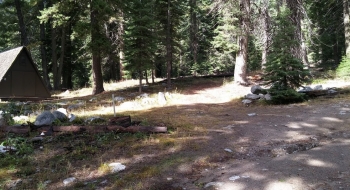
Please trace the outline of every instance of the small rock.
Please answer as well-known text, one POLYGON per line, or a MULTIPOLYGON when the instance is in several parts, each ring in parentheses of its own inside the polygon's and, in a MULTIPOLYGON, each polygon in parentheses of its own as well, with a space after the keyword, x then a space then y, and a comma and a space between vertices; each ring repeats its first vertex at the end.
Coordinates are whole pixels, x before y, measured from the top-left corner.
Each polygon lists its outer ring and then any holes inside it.
POLYGON ((245 97, 245 98, 255 100, 260 98, 260 96, 256 94, 247 94, 245 97))
POLYGON ((229 125, 225 127, 222 128, 227 129, 231 129, 235 127, 234 125, 229 125))
POLYGON ((231 149, 225 148, 227 149, 223 149, 227 152, 228 152, 232 153, 233 151, 231 149))
POLYGON ((246 115, 250 116, 256 116, 258 114, 254 113, 250 113, 246 115))
POLYGON ((126 166, 120 163, 110 163, 109 166, 111 168, 111 172, 113 173, 117 173, 117 172, 125 170, 126 166))
POLYGON ((323 90, 323 86, 322 85, 318 85, 314 87, 313 90, 323 90))
POLYGON ((270 94, 268 92, 266 95, 265 93, 264 99, 268 101, 272 100, 272 98, 270 94))
POLYGON ((77 117, 73 114, 69 114, 68 117, 69 118, 69 122, 73 122, 76 118, 77 117))
POLYGON ((212 186, 219 187, 223 186, 224 183, 222 182, 211 182, 207 183, 204 187, 205 188, 211 187, 212 186))
POLYGON ((0 153, 5 153, 9 151, 16 151, 16 148, 11 146, 6 146, 0 145, 0 153))
POLYGON ((86 123, 92 124, 91 123, 105 122, 106 120, 100 117, 90 117, 86 119, 85 122, 86 123))
POLYGON ((123 97, 114 97, 114 101, 118 102, 119 103, 120 103, 125 101, 125 98, 123 97))
POLYGON ((243 101, 242 99, 242 103, 247 106, 251 103, 252 103, 252 100, 248 99, 244 99, 243 101))
POLYGON ((108 180, 107 179, 101 182, 99 183, 102 185, 107 184, 108 180))
POLYGON ((76 178, 75 177, 72 177, 68 178, 64 180, 63 181, 63 182, 65 186, 69 184, 74 182, 75 180, 76 182, 76 178))
POLYGON ((337 91, 333 89, 330 89, 326 92, 331 95, 333 94, 337 94, 338 92, 337 91))
POLYGON ((241 176, 233 176, 229 178, 230 181, 234 181, 241 178, 239 177, 241 176))
POLYGON ((88 101, 92 102, 98 99, 95 97, 92 98, 88 101))

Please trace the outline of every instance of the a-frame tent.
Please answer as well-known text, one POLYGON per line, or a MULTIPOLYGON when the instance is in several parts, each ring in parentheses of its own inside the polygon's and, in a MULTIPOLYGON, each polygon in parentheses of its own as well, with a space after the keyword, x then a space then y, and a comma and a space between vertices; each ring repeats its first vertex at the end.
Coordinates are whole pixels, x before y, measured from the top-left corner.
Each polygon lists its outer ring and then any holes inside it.
POLYGON ((52 97, 49 91, 46 87, 38 71, 27 48, 22 46, 17 48, 13 49, 0 53, 0 99, 20 99, 24 100, 39 99, 46 99, 52 97))

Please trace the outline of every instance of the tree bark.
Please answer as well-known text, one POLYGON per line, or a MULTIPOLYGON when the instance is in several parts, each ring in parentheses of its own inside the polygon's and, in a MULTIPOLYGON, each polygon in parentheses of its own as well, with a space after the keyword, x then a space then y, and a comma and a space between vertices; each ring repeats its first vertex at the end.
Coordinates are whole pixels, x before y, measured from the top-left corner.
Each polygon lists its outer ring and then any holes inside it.
POLYGON ((119 55, 119 80, 123 80, 124 78, 124 61, 125 57, 124 50, 125 45, 124 42, 124 36, 125 32, 124 27, 124 15, 125 14, 121 13, 122 20, 119 23, 119 55))
POLYGON ((171 79, 172 61, 172 47, 171 40, 172 42, 171 30, 172 26, 171 21, 171 7, 170 0, 168 0, 167 3, 168 6, 167 11, 167 24, 166 39, 167 61, 167 87, 170 88, 171 86, 171 79))
POLYGON ((236 61, 234 75, 234 82, 243 85, 247 85, 246 72, 247 68, 248 52, 248 39, 250 31, 249 24, 250 26, 250 0, 241 0, 240 3, 241 12, 240 21, 241 33, 238 37, 239 49, 236 56, 236 61))
POLYGON ((302 43, 301 45, 302 39, 301 26, 301 22, 302 14, 300 10, 301 10, 302 4, 302 0, 289 0, 285 2, 287 3, 287 6, 291 11, 291 15, 290 18, 293 25, 295 26, 294 39, 297 43, 298 44, 293 47, 292 46, 291 52, 295 58, 297 58, 301 60, 303 60, 302 47, 302 43))
POLYGON ((198 40, 197 36, 198 30, 197 19, 197 15, 195 9, 197 5, 197 4, 196 0, 190 0, 190 41, 191 53, 193 65, 196 65, 198 60, 197 61, 198 49, 198 40))
POLYGON ((346 55, 348 57, 350 57, 350 16, 349 11, 350 13, 349 5, 349 1, 347 0, 343 0, 343 4, 344 24, 345 41, 346 55))
MULTIPOLYGON (((44 82, 46 87, 50 90, 52 89, 52 87, 50 83, 50 79, 48 75, 48 70, 47 66, 48 66, 45 47, 46 45, 45 40, 46 42, 46 38, 45 25, 46 24, 42 23, 40 25, 40 42, 41 40, 40 47, 40 52, 42 64, 43 78, 44 82)), ((39 10, 43 10, 45 8, 44 6, 45 0, 43 0, 39 2, 38 6, 39 10)))
POLYGON ((21 4, 20 0, 14 0, 14 2, 17 14, 19 26, 19 29, 20 27, 19 31, 21 35, 21 44, 22 46, 26 46, 30 43, 29 42, 24 21, 24 20, 21 8, 21 4))
POLYGON ((54 87, 53 85, 54 90, 58 90, 57 81, 57 73, 58 69, 57 60, 57 44, 56 40, 57 34, 57 28, 54 28, 52 24, 51 33, 51 60, 53 76, 53 81, 54 87))
POLYGON ((66 28, 63 24, 62 28, 61 41, 61 48, 58 68, 56 78, 57 76, 56 82, 57 82, 56 86, 59 88, 61 88, 62 80, 62 72, 64 64, 65 59, 65 55, 66 47, 65 49, 66 43, 66 28))
POLYGON ((90 9, 91 29, 91 40, 92 46, 91 44, 92 54, 92 67, 93 81, 94 85, 93 86, 93 90, 92 94, 95 95, 103 92, 104 91, 103 82, 102 72, 101 61, 101 54, 99 45, 98 41, 101 36, 100 31, 100 27, 98 21, 98 11, 95 9, 94 0, 92 0, 90 5, 90 9))
POLYGON ((269 33, 270 35, 270 16, 268 10, 269 12, 269 1, 267 0, 265 0, 262 9, 262 13, 263 31, 263 43, 262 58, 261 67, 263 71, 266 67, 266 65, 268 53, 270 42, 269 33))

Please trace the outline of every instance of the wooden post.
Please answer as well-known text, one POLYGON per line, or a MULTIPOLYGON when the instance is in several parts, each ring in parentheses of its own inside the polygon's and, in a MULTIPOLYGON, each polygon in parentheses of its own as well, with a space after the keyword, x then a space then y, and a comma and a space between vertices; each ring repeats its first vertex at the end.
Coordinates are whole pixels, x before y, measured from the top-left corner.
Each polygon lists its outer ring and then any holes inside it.
POLYGON ((114 112, 114 117, 116 117, 115 106, 115 101, 114 94, 112 94, 113 110, 114 112))

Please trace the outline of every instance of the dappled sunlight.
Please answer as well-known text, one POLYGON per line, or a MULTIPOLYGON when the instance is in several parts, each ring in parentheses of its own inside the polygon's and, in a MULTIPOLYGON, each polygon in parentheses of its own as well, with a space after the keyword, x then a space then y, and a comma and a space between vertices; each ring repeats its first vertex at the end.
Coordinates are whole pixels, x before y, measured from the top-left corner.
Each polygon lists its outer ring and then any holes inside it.
POLYGON ((322 117, 322 121, 323 120, 331 122, 341 123, 345 121, 342 120, 337 118, 331 117, 322 117))
POLYGON ((315 159, 309 159, 311 160, 307 160, 306 163, 311 166, 320 167, 327 167, 331 168, 335 167, 332 163, 328 163, 324 161, 315 159))
POLYGON ((273 181, 268 183, 265 188, 263 188, 261 189, 268 190, 294 190, 296 185, 302 183, 302 180, 298 178, 290 178, 286 179, 279 179, 279 181, 273 181))
POLYGON ((303 122, 291 122, 285 125, 288 127, 294 129, 300 129, 304 127, 309 127, 311 128, 318 127, 317 125, 303 122))
POLYGON ((215 189, 222 190, 246 190, 246 185, 242 183, 236 182, 233 183, 233 182, 229 183, 225 183, 221 186, 220 186, 215 189))

